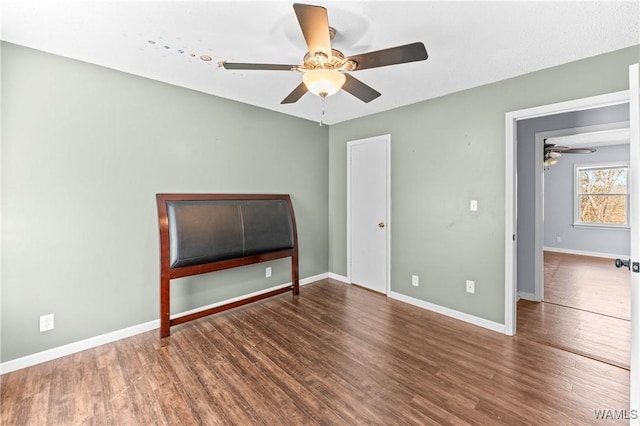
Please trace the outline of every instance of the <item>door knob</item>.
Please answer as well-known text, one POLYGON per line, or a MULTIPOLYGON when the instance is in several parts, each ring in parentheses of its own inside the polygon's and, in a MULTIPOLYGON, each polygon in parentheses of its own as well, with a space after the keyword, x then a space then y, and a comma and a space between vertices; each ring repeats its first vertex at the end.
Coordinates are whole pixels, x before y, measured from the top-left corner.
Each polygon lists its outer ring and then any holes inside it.
POLYGON ((381 222, 378 224, 379 228, 384 228, 385 226, 384 222, 381 222))
POLYGON ((615 262, 615 266, 618 268, 625 267, 630 270, 630 263, 631 263, 630 259, 628 260, 616 259, 615 262))
POLYGON ((625 267, 635 273, 640 273, 640 262, 631 262, 630 258, 629 260, 628 260, 616 259, 615 262, 615 266, 618 268, 625 267))

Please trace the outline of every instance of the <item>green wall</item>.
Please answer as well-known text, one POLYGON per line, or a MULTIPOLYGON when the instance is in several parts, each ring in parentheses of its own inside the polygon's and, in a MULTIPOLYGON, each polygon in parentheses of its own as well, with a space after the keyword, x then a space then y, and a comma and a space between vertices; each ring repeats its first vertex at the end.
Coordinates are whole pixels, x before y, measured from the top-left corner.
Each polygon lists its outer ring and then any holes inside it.
POLYGON ((505 112, 628 89, 628 65, 640 61, 638 46, 506 80, 378 114, 331 126, 329 134, 329 269, 334 273, 346 276, 346 208, 346 145, 347 141, 391 133, 391 290, 398 293, 498 323, 504 325, 504 289, 505 173, 504 168, 505 112), (476 281, 475 294, 466 294, 464 282, 468 279, 476 281), (469 212, 470 199, 478 200, 479 212, 469 212), (411 274, 420 275, 420 287, 411 287, 411 274))
MULTIPOLYGON (((157 319, 159 292, 158 232, 155 199, 156 192, 288 193, 292 196, 299 233, 301 279, 328 272, 328 222, 326 202, 328 195, 328 129, 316 123, 11 44, 2 43, 2 232, 1 362, 157 319), (55 330, 39 333, 39 315, 55 314, 55 330)), ((173 284, 174 313, 290 281, 290 261, 280 261, 177 280, 173 284), (273 266, 273 278, 264 278, 264 266, 273 266)))
MULTIPOLYGON (((158 192, 262 192, 291 193, 298 222, 301 278, 329 272, 346 276, 346 141, 391 133, 392 157, 392 291, 499 323, 504 323, 504 115, 509 111, 626 89, 628 65, 640 60, 637 46, 328 127, 311 122, 57 56, 2 43, 2 225, 1 362, 158 319, 158 234, 154 195, 158 192), (38 316, 55 313, 55 331, 38 333, 38 316), (476 295, 464 293, 465 279, 476 280, 476 295), (469 199, 479 199, 479 212, 469 213, 469 199), (420 288, 410 286, 411 274, 420 275, 420 288)), ((288 261, 275 261, 273 278, 264 279, 264 264, 178 280, 173 285, 174 313, 285 282, 289 279, 288 261)))

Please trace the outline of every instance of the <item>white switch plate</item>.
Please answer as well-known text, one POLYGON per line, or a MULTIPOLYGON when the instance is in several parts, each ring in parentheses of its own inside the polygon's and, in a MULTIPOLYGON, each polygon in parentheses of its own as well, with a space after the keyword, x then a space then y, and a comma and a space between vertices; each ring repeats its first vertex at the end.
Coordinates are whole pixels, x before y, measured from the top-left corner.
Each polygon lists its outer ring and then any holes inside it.
POLYGON ((272 276, 272 269, 271 267, 267 267, 266 269, 265 276, 268 278, 272 276))
POLYGON ((466 280, 466 291, 469 293, 475 293, 475 282, 470 280, 466 280))
POLYGON ((478 201, 476 200, 470 200, 470 211, 477 211, 478 209, 478 201))
POLYGON ((419 277, 416 275, 412 275, 412 286, 418 287, 419 285, 419 277))

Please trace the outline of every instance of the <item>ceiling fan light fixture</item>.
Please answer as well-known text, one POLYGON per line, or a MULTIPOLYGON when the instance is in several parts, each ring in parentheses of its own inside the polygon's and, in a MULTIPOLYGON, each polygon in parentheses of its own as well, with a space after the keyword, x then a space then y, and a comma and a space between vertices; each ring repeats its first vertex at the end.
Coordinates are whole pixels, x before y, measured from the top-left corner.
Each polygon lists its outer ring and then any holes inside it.
POLYGON ((309 92, 321 97, 331 96, 339 91, 345 83, 346 79, 345 75, 340 71, 333 69, 315 69, 304 72, 303 81, 309 92))

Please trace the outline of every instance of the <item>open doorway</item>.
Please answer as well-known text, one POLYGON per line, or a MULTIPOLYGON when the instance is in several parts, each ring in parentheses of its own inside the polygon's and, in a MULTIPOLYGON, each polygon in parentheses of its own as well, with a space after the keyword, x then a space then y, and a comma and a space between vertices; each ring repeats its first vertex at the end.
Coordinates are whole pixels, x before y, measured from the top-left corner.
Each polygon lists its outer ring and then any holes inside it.
POLYGON ((614 259, 620 257, 628 258, 630 248, 628 227, 586 224, 580 223, 577 178, 581 166, 595 170, 601 167, 624 165, 628 168, 629 152, 628 141, 608 137, 618 129, 628 127, 629 105, 624 103, 579 111, 567 112, 519 121, 517 130, 518 140, 518 208, 517 289, 519 300, 517 308, 517 329, 520 336, 618 366, 629 370, 630 333, 628 272, 614 269, 614 259), (552 164, 543 165, 544 143, 562 146, 594 148, 596 152, 586 155, 563 155, 552 164))

